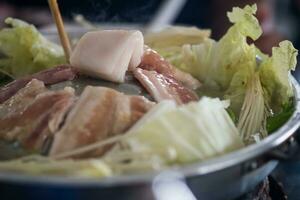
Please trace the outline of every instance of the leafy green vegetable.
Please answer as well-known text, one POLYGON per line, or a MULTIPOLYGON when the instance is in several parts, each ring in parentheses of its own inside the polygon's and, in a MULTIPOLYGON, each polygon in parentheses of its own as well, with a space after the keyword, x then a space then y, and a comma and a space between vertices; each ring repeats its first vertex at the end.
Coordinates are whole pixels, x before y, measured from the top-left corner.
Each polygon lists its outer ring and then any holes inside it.
MULTIPOLYGON (((227 97, 232 100, 236 100, 239 102, 231 102, 231 106, 236 114, 238 115, 244 98, 246 84, 242 85, 236 83, 241 80, 246 83, 248 78, 253 74, 256 64, 255 58, 256 52, 256 46, 247 44, 247 36, 255 40, 261 35, 261 30, 258 21, 253 15, 256 11, 256 6, 247 6, 243 9, 239 8, 234 8, 232 12, 227 14, 230 20, 234 24, 222 38, 217 42, 211 39, 204 39, 200 44, 189 44, 189 40, 185 45, 182 46, 181 52, 176 51, 170 52, 168 49, 168 56, 165 58, 177 67, 191 74, 203 83, 202 91, 214 91, 216 96, 222 97, 227 93, 231 93, 235 92, 231 87, 236 87, 238 90, 241 86, 242 94, 240 91, 238 97, 234 93, 232 99, 230 95, 227 97)), ((157 50, 156 45, 149 45, 157 50)), ((158 50, 161 54, 161 49, 158 50)))
MULTIPOLYGON (((266 136, 266 118, 272 112, 277 113, 281 112, 283 105, 285 105, 293 94, 289 78, 290 70, 294 69, 296 65, 296 61, 297 51, 289 41, 284 41, 279 44, 279 48, 274 46, 271 57, 262 53, 252 44, 247 41, 249 37, 254 41, 259 38, 262 33, 258 20, 254 15, 257 9, 256 4, 242 8, 233 8, 232 12, 228 12, 227 16, 233 24, 222 38, 218 41, 206 38, 198 44, 192 44, 188 41, 181 46, 181 52, 177 49, 173 51, 169 49, 164 53, 164 49, 158 48, 157 50, 167 57, 165 58, 178 68, 191 74, 202 82, 203 86, 197 91, 198 94, 221 98, 230 100, 230 108, 238 118, 238 128, 246 142, 250 141, 253 134, 260 135, 261 138, 266 136), (256 57, 258 54, 262 59, 262 64, 257 64, 256 57)), ((149 45, 156 50, 155 40, 149 45)))
POLYGON ((58 176, 81 177, 104 177, 112 175, 112 171, 106 163, 99 159, 75 160, 68 159, 64 160, 55 160, 37 155, 33 155, 18 159, 7 161, 0 162, 0 170, 8 171, 12 171, 22 173, 28 173, 34 175, 46 175, 44 174, 58 176))
POLYGON ((34 73, 47 68, 52 67, 56 65, 66 63, 64 56, 63 51, 61 47, 49 41, 39 33, 35 27, 24 22, 20 20, 11 18, 7 18, 5 22, 13 27, 9 28, 5 28, 0 31, 0 51, 3 56, 0 57, 0 72, 13 78, 17 78, 29 74, 34 73))
MULTIPOLYGON (((205 79, 211 79, 218 82, 220 84, 225 88, 227 87, 236 69, 240 67, 239 64, 243 64, 250 60, 255 65, 255 60, 253 56, 256 54, 256 50, 254 46, 248 45, 246 40, 248 36, 255 40, 260 36, 261 32, 257 19, 253 15, 256 11, 256 5, 251 6, 253 7, 247 6, 243 9, 238 8, 234 8, 232 13, 228 14, 230 21, 235 23, 221 39, 217 42, 211 39, 206 38, 198 44, 192 45, 188 39, 182 47, 182 51, 179 53, 175 51, 172 56, 166 58, 179 68, 190 73, 205 83, 205 79), (209 78, 207 75, 205 72, 209 72, 209 78)), ((149 44, 152 48, 156 49, 157 44, 153 41, 149 44)), ((157 50, 161 53, 160 49, 157 50)))
POLYGON ((145 115, 142 119, 143 123, 129 132, 125 138, 121 139, 120 143, 123 148, 115 149, 106 156, 105 160, 116 168, 123 169, 129 164, 128 170, 133 170, 133 163, 135 168, 142 165, 144 168, 146 163, 150 166, 154 164, 163 166, 165 165, 185 163, 202 160, 226 153, 237 149, 243 147, 243 143, 239 135, 238 131, 226 110, 228 106, 228 102, 221 101, 218 99, 203 97, 200 101, 191 103, 174 108, 174 102, 162 102, 157 105, 160 109, 155 108, 145 115), (123 163, 124 160, 130 160, 130 163, 123 163), (168 107, 163 112, 161 107, 168 107))
POLYGON ((230 117, 234 123, 237 123, 237 119, 238 120, 236 116, 233 111, 229 108, 226 109, 226 110, 230 117))
POLYGON ((289 77, 290 75, 290 70, 294 70, 296 66, 297 60, 298 51, 294 48, 291 42, 287 41, 283 41, 279 43, 279 47, 273 47, 272 52, 272 57, 268 57, 264 59, 261 65, 260 75, 262 84, 263 84, 265 90, 266 98, 269 104, 273 110, 273 112, 280 112, 283 105, 288 104, 289 100, 293 95, 293 91, 291 85, 289 77))
POLYGON ((254 15, 256 13, 257 9, 257 7, 255 3, 254 5, 250 6, 248 5, 243 8, 235 7, 232 10, 232 12, 228 12, 227 15, 229 19, 230 22, 234 23, 234 24, 225 35, 226 38, 226 36, 230 39, 228 40, 234 41, 233 37, 231 36, 235 35, 240 38, 237 40, 243 40, 244 36, 248 36, 254 40, 258 39, 262 33, 262 32, 261 28, 257 19, 254 15), (234 34, 230 36, 229 37, 230 34, 234 34))
POLYGON ((292 100, 290 100, 287 104, 283 106, 282 111, 274 115, 267 118, 267 125, 266 123, 267 130, 270 134, 271 133, 275 131, 281 127, 291 116, 293 113, 295 109, 294 104, 292 100))
POLYGON ((159 32, 149 33, 145 35, 145 43, 158 51, 162 56, 167 57, 168 57, 168 52, 171 52, 172 55, 175 52, 180 53, 181 49, 181 46, 185 44, 197 44, 202 42, 210 36, 210 30, 202 30, 195 27, 171 26, 173 27, 171 27, 167 28, 159 32))

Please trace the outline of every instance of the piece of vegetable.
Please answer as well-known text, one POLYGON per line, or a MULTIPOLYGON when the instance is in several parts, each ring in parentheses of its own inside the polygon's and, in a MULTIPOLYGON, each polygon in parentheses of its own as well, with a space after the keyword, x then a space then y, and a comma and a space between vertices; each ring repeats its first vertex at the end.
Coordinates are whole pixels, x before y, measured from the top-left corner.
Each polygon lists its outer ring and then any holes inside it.
POLYGON ((181 50, 181 46, 185 44, 198 44, 202 42, 206 39, 210 37, 211 31, 207 29, 199 29, 195 27, 173 26, 171 26, 159 32, 147 33, 145 36, 145 43, 153 48, 158 51, 158 53, 164 57, 168 57, 168 52, 171 52, 172 55, 175 52, 180 52, 181 50))
POLYGON ((272 115, 274 116, 269 116, 267 119, 267 123, 266 125, 268 133, 271 133, 275 131, 281 127, 291 116, 293 113, 295 109, 294 104, 292 100, 290 100, 287 104, 283 106, 282 111, 279 112, 279 113, 272 115))
POLYGON ((229 108, 225 109, 227 110, 227 112, 234 123, 237 123, 238 120, 236 116, 233 111, 229 108))
POLYGON ((52 175, 57 176, 80 177, 94 177, 92 178, 110 176, 112 175, 112 171, 106 163, 99 159, 75 160, 55 160, 40 156, 36 155, 32 155, 18 159, 2 162, 0 164, 0 170, 14 172, 25 173, 35 175, 52 175))
MULTIPOLYGON (((256 11, 256 5, 251 6, 247 6, 243 9, 239 8, 234 8, 232 12, 228 14, 229 19, 234 24, 221 39, 217 42, 211 39, 205 39, 199 44, 191 45, 188 40, 182 47, 181 52, 174 51, 167 54, 170 54, 166 58, 176 66, 185 71, 190 73, 204 83, 203 89, 206 88, 214 90, 218 90, 223 93, 227 90, 234 75, 239 69, 246 70, 249 68, 254 68, 256 64, 255 61, 256 49, 254 45, 248 45, 247 40, 247 36, 255 40, 260 36, 261 32, 258 21, 253 15, 256 11)), ((154 50, 156 45, 149 46, 154 46, 154 50)))
POLYGON ((157 105, 160 109, 152 109, 150 113, 143 117, 140 124, 128 133, 127 137, 122 138, 120 142, 120 147, 113 150, 104 158, 113 168, 124 170, 133 171, 141 166, 155 169, 174 164, 178 164, 187 163, 195 161, 200 161, 232 151, 237 149, 243 147, 243 143, 239 135, 238 131, 225 108, 229 106, 228 102, 221 101, 218 99, 212 99, 204 96, 200 101, 187 104, 179 107, 174 107, 174 102, 164 102, 157 105))
MULTIPOLYGON (((254 15, 257 9, 256 4, 242 8, 233 8, 232 12, 228 12, 227 16, 233 24, 224 36, 218 41, 207 38, 198 44, 190 44, 188 39, 181 47, 181 51, 168 49, 165 54, 167 60, 180 69, 189 73, 200 80, 203 84, 201 88, 198 92, 199 95, 206 95, 230 100, 230 108, 236 116, 239 116, 238 127, 246 142, 255 134, 263 138, 266 134, 266 116, 270 116, 271 113, 279 113, 293 94, 289 78, 289 72, 295 68, 296 62, 297 51, 289 41, 284 41, 279 44, 279 48, 274 46, 271 57, 262 53, 252 44, 247 39, 257 40, 262 33, 259 23, 254 15), (257 64, 256 56, 259 55, 262 59, 261 65, 257 64)), ((151 45, 156 49, 155 41, 152 41, 151 45)), ((159 53, 165 49, 158 48, 159 53)))
POLYGON ((7 18, 4 22, 12 27, 8 28, 1 29, 0 34, 0 52, 4 55, 0 57, 0 72, 13 78, 17 78, 29 74, 31 74, 56 65, 66 63, 64 56, 63 51, 61 47, 49 41, 43 36, 39 33, 37 29, 32 25, 30 25, 23 21, 16 19, 11 18, 7 18))
POLYGON ((265 91, 265 95, 268 103, 274 113, 278 113, 278 112, 282 111, 283 106, 289 103, 289 99, 293 96, 293 92, 290 81, 290 71, 295 69, 297 63, 297 59, 298 51, 293 46, 291 42, 287 41, 283 41, 279 43, 279 47, 273 47, 272 52, 272 56, 265 58, 261 64, 260 78, 265 91))

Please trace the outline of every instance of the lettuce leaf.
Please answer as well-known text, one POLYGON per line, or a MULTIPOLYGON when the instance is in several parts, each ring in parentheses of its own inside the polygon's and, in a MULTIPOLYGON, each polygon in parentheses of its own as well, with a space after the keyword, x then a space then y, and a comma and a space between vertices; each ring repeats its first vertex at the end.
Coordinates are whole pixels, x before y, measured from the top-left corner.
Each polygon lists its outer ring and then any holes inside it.
POLYGON ((37 29, 32 25, 30 25, 23 21, 16 19, 8 18, 4 21, 12 28, 5 28, 0 31, 0 51, 3 56, 0 57, 0 72, 13 78, 17 78, 29 74, 31 74, 56 65, 66 63, 62 48, 59 46, 49 41, 39 33, 37 29))

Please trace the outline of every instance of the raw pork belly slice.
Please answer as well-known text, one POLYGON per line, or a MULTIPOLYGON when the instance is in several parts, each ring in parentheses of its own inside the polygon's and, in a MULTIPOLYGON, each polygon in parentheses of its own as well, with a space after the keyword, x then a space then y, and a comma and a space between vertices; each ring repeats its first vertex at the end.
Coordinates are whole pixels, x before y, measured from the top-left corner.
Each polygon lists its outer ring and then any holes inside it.
MULTIPOLYGON (((127 130, 145 113, 153 106, 153 103, 141 96, 129 96, 112 89, 101 87, 97 87, 87 86, 81 95, 74 107, 69 113, 63 126, 56 134, 50 151, 50 155, 55 155, 73 150, 77 148, 103 140, 115 135, 122 134, 127 130)), ((102 155, 108 148, 106 147, 95 151, 76 156, 77 157, 90 157, 102 155)))
POLYGON ((131 70, 135 69, 139 64, 141 60, 143 54, 144 42, 142 33, 139 31, 111 30, 100 31, 88 32, 80 39, 73 52, 70 59, 70 63, 84 73, 95 77, 99 77, 103 79, 115 82, 124 82, 125 74, 128 69, 131 70))
POLYGON ((198 100, 198 96, 191 90, 185 87, 182 83, 178 81, 174 78, 169 76, 166 76, 155 71, 150 71, 137 68, 134 72, 135 77, 138 79, 145 88, 157 102, 159 102, 163 100, 175 100, 177 104, 183 104, 187 103, 191 101, 196 101, 198 100))
POLYGON ((10 115, 20 112, 22 112, 25 107, 30 104, 37 95, 42 93, 48 91, 43 82, 36 79, 34 79, 28 83, 25 87, 19 90, 17 94, 16 94, 0 105, 0 118, 8 117, 10 115))
POLYGON ((189 74, 178 69, 172 65, 155 51, 146 46, 145 45, 145 50, 143 55, 142 60, 139 66, 139 68, 150 71, 155 71, 165 76, 171 77, 182 83, 184 86, 190 89, 194 90, 200 87, 201 83, 196 79, 189 74))
POLYGON ((146 46, 140 65, 134 71, 134 76, 145 88, 157 102, 164 100, 175 100, 178 104, 182 104, 187 103, 191 101, 197 101, 198 97, 194 91, 193 91, 201 86, 200 82, 189 74, 181 71, 173 66, 167 61, 157 53, 153 50, 146 46))
POLYGON ((24 148, 39 151, 41 150, 46 139, 52 136, 59 128, 66 114, 74 102, 74 91, 71 89, 67 89, 55 92, 47 90, 42 82, 35 79, 28 83, 25 87, 21 89, 13 96, 0 106, 0 138, 1 138, 7 141, 19 141, 24 148))
POLYGON ((0 103, 2 103, 8 99, 15 94, 28 83, 33 79, 35 79, 39 80, 43 82, 47 85, 49 85, 69 80, 73 80, 78 74, 76 69, 70 66, 66 65, 62 65, 62 66, 55 67, 50 69, 39 72, 35 74, 18 79, 8 84, 0 89, 0 103))

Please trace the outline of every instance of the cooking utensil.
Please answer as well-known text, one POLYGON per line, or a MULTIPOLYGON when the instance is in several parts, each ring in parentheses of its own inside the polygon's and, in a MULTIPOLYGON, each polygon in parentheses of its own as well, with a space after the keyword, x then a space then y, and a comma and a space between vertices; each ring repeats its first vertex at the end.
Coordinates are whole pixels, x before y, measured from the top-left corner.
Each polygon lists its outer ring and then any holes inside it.
MULTIPOLYGON (((300 87, 297 81, 291 76, 294 93, 295 111, 290 119, 278 130, 260 142, 246 147, 240 150, 215 158, 209 160, 171 169, 165 171, 140 174, 116 176, 103 179, 90 179, 42 176, 37 176, 23 175, 10 172, 0 172, 0 195, 6 199, 41 199, 45 200, 50 199, 111 199, 137 199, 150 200, 154 199, 163 200, 168 191, 173 200, 183 194, 187 197, 185 200, 194 198, 201 199, 232 199, 250 190, 256 185, 267 177, 277 165, 279 160, 287 160, 292 158, 294 152, 298 149, 297 140, 293 139, 295 132, 300 125, 300 87)), ((82 29, 73 31, 69 31, 71 38, 79 38, 86 30, 82 29)), ((57 42, 57 33, 46 34, 46 36, 57 42)), ((93 79, 86 81, 90 84, 94 85, 103 84, 93 79)), ((53 89, 60 88, 60 84, 53 86, 53 89)), ((75 84, 81 84, 79 79, 75 84)), ((122 91, 123 88, 115 88, 122 91)), ((131 92, 135 93, 136 89, 131 92)))

